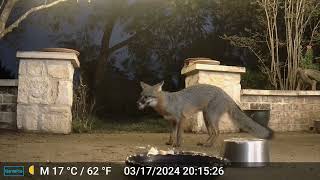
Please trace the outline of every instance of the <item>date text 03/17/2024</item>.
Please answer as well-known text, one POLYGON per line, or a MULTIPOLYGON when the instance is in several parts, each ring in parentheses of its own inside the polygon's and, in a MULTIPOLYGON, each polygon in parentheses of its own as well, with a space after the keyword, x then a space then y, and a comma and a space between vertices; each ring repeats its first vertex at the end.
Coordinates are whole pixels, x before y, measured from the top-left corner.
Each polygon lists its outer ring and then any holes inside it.
POLYGON ((224 175, 224 168, 222 167, 194 167, 190 166, 192 167, 125 167, 124 170, 124 175, 131 176, 175 176, 179 175, 186 176, 220 176, 224 175))

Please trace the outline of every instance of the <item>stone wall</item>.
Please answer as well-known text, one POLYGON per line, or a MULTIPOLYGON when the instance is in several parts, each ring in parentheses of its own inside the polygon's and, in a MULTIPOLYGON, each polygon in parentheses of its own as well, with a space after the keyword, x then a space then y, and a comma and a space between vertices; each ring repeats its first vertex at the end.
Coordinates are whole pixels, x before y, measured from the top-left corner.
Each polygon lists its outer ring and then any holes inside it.
POLYGON ((79 63, 76 55, 72 53, 42 52, 18 52, 17 57, 20 58, 19 69, 18 105, 17 108, 17 124, 18 128, 27 131, 43 132, 58 133, 62 133, 66 134, 71 132, 72 116, 71 110, 73 98, 73 81, 74 67, 79 67, 79 63))
POLYGON ((290 131, 306 131, 311 129, 314 125, 313 121, 319 119, 320 119, 320 91, 285 91, 263 90, 251 90, 245 89, 241 91, 241 99, 242 109, 247 110, 270 110, 270 114, 269 127, 274 130, 279 132, 290 131))
POLYGON ((17 80, 6 80, 2 79, 1 81, 0 79, 0 128, 3 129, 17 129, 16 113, 17 101, 17 80))

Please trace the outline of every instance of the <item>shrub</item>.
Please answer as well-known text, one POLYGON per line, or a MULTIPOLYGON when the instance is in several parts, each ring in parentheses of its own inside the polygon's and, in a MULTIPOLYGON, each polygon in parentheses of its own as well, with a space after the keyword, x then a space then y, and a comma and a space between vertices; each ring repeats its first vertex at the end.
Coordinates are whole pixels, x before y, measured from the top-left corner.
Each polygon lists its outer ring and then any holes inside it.
POLYGON ((73 119, 72 124, 73 132, 79 133, 88 132, 92 130, 92 125, 94 121, 93 114, 94 101, 90 99, 89 95, 88 94, 88 90, 87 86, 80 81, 80 84, 75 88, 74 89, 73 100, 72 113, 73 119))

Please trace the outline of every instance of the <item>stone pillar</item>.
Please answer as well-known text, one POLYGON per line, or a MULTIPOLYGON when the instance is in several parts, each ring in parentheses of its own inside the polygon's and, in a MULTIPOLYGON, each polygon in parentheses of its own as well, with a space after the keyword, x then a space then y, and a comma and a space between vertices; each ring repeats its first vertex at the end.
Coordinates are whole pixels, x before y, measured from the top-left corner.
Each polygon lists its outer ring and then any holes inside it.
MULTIPOLYGON (((186 87, 191 86, 197 84, 208 84, 217 86, 223 89, 226 93, 230 95, 239 106, 240 104, 240 98, 241 86, 240 82, 242 73, 245 73, 245 68, 243 67, 228 66, 220 65, 220 61, 212 61, 217 63, 213 63, 207 64, 211 61, 206 60, 201 61, 201 58, 198 64, 196 61, 183 68, 181 73, 186 76, 185 83, 186 87)), ((188 129, 194 132, 207 132, 205 125, 203 121, 203 117, 202 112, 199 112, 190 122, 188 129)), ((219 125, 220 132, 238 132, 239 130, 231 121, 230 117, 227 114, 223 115, 219 125)))
POLYGON ((30 51, 26 52, 17 52, 17 57, 20 60, 19 65, 18 92, 17 109, 17 128, 24 131, 41 132, 69 134, 72 129, 72 115, 71 110, 73 98, 73 80, 74 68, 79 68, 80 65, 76 53, 60 52, 52 52, 30 51))

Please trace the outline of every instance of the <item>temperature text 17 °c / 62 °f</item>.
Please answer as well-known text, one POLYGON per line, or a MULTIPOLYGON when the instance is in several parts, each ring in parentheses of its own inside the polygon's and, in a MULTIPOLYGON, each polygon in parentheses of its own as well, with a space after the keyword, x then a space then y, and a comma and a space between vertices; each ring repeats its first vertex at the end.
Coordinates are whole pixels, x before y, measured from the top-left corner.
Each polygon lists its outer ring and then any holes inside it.
POLYGON ((40 166, 39 171, 40 175, 43 176, 63 176, 67 175, 78 176, 98 176, 103 175, 101 176, 108 175, 111 173, 111 167, 104 167, 106 166, 100 167, 84 167, 68 166, 66 167, 62 166, 50 167, 40 166))

